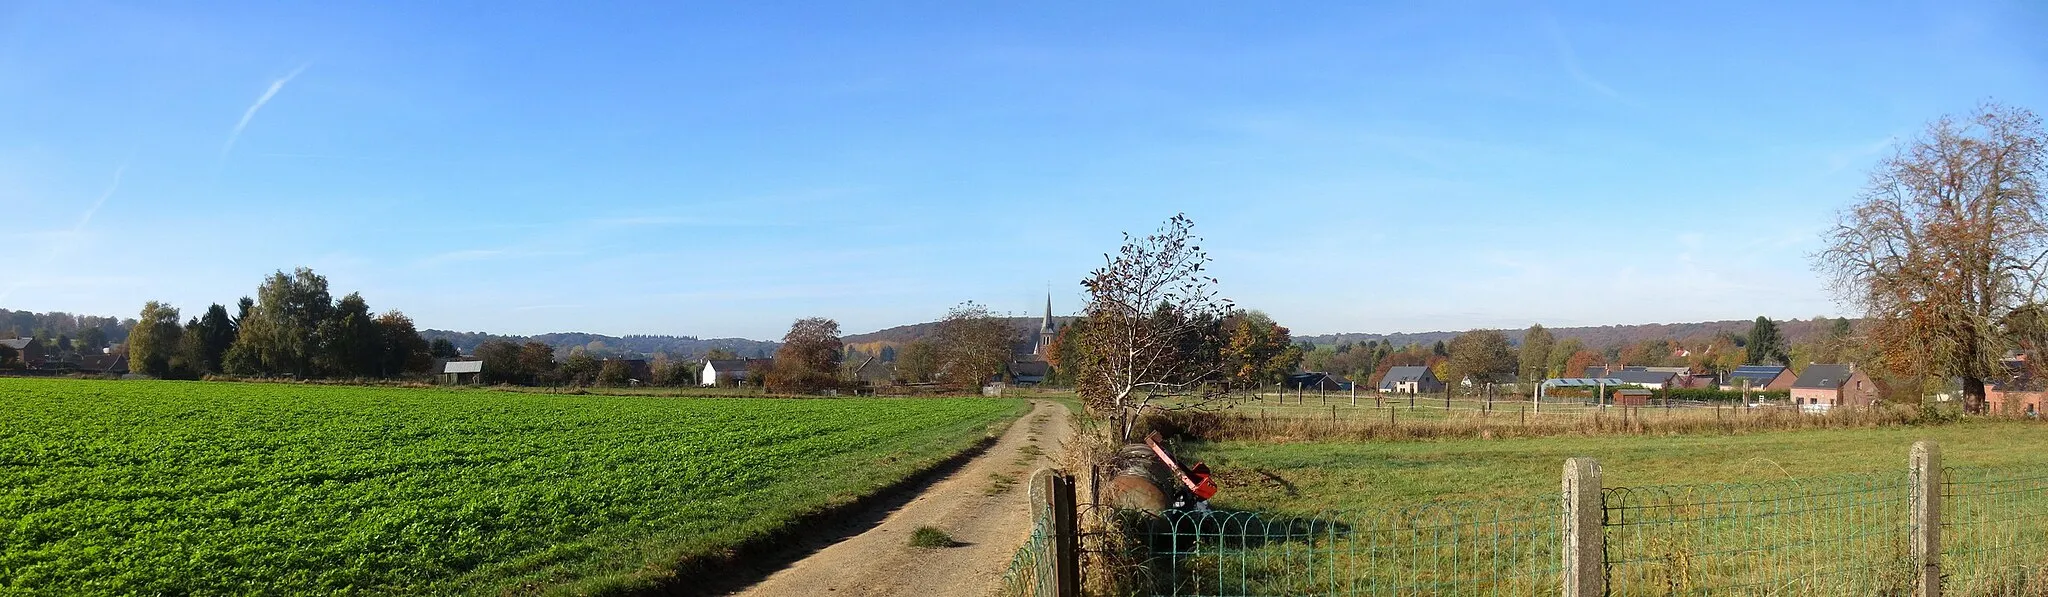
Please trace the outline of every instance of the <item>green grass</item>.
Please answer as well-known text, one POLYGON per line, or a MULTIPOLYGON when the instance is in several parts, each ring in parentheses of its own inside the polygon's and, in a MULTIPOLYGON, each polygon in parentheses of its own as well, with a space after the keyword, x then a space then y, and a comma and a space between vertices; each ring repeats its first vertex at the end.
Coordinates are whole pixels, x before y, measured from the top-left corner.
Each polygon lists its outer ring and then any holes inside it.
POLYGON ((924 548, 939 548, 952 547, 959 544, 947 533, 935 527, 927 526, 920 526, 915 529, 911 535, 909 545, 913 547, 924 548))
POLYGON ((1854 595, 1906 594, 1915 570, 1907 559, 1908 448, 1917 439, 1937 440, 1958 484, 1945 486, 1944 583, 1954 595, 2048 595, 2040 574, 2048 555, 2048 452, 2048 424, 1995 420, 1920 427, 1884 427, 1731 434, 1575 436, 1522 439, 1383 442, 1225 442, 1182 446, 1183 454, 1206 461, 1223 479, 1214 514, 1168 514, 1165 520, 1138 527, 1151 559, 1130 582, 1150 593, 1188 595, 1386 594, 1545 594, 1558 587, 1558 495, 1563 460, 1576 455, 1601 460, 1604 486, 1633 488, 1606 494, 1605 532, 1611 595, 1719 594, 1854 595), (2024 592, 2009 587, 2038 582, 2024 592))
POLYGON ((487 391, 269 384, 0 379, 0 586, 0 594, 85 593, 114 594, 494 594, 629 588, 761 537, 787 532, 800 517, 872 493, 973 445, 994 425, 1028 410, 1023 401, 971 399, 706 400, 527 394, 487 391))
POLYGON ((1226 476, 1218 506, 1264 511, 1307 512, 1328 509, 1397 507, 1440 500, 1473 500, 1557 491, 1563 460, 1577 455, 1599 458, 1607 487, 1769 481, 1845 473, 1906 471, 1906 453, 1916 439, 1931 439, 1940 443, 1948 465, 2048 466, 2048 424, 2007 421, 1974 421, 1940 426, 1861 428, 1740 434, 1576 436, 1514 439, 1355 443, 1302 442, 1298 443, 1230 442, 1191 445, 1182 449, 1226 476), (1292 493, 1282 484, 1253 471, 1265 471, 1294 487, 1292 493))

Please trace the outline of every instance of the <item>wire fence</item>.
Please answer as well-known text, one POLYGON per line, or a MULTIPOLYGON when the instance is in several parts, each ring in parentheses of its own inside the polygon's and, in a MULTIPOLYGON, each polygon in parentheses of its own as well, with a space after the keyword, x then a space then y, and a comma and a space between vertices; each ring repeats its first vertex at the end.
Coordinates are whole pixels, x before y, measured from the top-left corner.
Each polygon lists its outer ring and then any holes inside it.
POLYGON ((1917 572, 1910 559, 1907 533, 1909 482, 1905 475, 1858 475, 1764 483, 1611 488, 1602 491, 1607 583, 1610 595, 1897 595, 1909 593, 1917 572))
POLYGON ((1945 594, 1992 597, 2048 595, 2048 471, 1953 467, 1942 470, 1942 539, 1943 583, 1945 594))
MULTIPOLYGON (((1100 505, 1080 505, 1083 586, 1087 595, 1164 597, 1562 595, 1563 502, 1556 493, 1526 497, 1300 515, 1237 511, 1139 511, 1100 505)), ((1895 474, 1844 475, 1760 483, 1604 488, 1599 492, 1603 583, 1611 596, 1780 595, 1913 596, 1920 571, 1911 553, 1914 478, 1903 470, 1895 474)), ((2048 597, 2048 472, 2040 469, 1955 467, 1940 470, 1940 584, 1943 595, 1971 597, 2048 597)), ((1018 552, 1007 578, 1007 595, 1056 597, 1052 588, 1050 511, 1034 498, 1038 521, 1027 545, 1018 552)))

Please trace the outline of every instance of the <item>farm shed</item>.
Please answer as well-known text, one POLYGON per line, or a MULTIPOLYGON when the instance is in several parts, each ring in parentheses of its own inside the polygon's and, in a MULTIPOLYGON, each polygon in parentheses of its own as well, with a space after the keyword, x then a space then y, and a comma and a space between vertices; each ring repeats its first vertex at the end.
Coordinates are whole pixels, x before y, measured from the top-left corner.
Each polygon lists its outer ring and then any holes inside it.
POLYGON ((1620 406, 1646 406, 1654 393, 1650 390, 1638 388, 1623 388, 1612 393, 1612 404, 1620 406))
POLYGON ((1721 389, 1733 391, 1738 391, 1746 388, 1750 390, 1790 390, 1797 378, 1788 367, 1768 365, 1744 365, 1729 373, 1721 389))
POLYGON ((1864 372, 1857 371, 1853 364, 1810 364, 1799 376, 1791 388, 1791 398, 1795 404, 1815 410, 1825 410, 1832 407, 1845 405, 1866 406, 1876 402, 1878 392, 1875 384, 1864 372))
POLYGON ((1383 378, 1378 389, 1383 392, 1404 393, 1412 394, 1441 392, 1446 388, 1445 384, 1440 380, 1425 366, 1397 366, 1390 369, 1383 378))
POLYGON ((479 383, 483 360, 451 360, 441 362, 436 371, 438 383, 449 385, 473 385, 479 383))

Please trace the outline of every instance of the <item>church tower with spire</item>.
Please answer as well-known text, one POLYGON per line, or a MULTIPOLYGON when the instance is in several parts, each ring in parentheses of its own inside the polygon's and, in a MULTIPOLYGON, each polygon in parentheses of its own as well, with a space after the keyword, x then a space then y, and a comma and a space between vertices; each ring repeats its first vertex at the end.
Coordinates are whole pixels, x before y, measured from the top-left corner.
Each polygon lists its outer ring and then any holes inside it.
POLYGON ((1033 348, 1033 354, 1043 359, 1050 356, 1051 346, 1057 335, 1057 324, 1053 318, 1050 293, 1048 293, 1045 310, 1039 330, 1037 340, 1033 348))

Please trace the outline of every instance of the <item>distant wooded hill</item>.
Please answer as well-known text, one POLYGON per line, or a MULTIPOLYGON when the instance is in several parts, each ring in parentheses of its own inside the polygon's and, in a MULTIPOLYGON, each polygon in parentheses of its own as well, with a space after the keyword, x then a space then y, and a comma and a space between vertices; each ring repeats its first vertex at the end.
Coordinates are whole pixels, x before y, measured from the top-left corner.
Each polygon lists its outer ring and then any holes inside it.
MULTIPOLYGON (((1622 346, 1645 340, 1668 339, 1681 340, 1710 337, 1724 333, 1746 336, 1755 320, 1730 320, 1694 323, 1650 324, 1547 328, 1557 339, 1576 338, 1589 347, 1622 346)), ((1356 344, 1375 340, 1396 345, 1419 344, 1428 345, 1440 341, 1448 341, 1461 331, 1435 331, 1431 332, 1381 334, 1363 333, 1344 333, 1294 337, 1297 342, 1308 342, 1320 345, 1334 345, 1348 342, 1356 344)), ((1777 320, 1780 332, 1791 345, 1816 336, 1823 331, 1815 320, 1777 320)), ((1522 329, 1504 330, 1512 342, 1520 343, 1522 329)))
MULTIPOLYGON (((887 328, 873 332, 842 337, 842 343, 860 345, 876 343, 898 346, 930 337, 936 332, 938 322, 927 322, 887 328)), ((1019 330, 1020 335, 1036 334, 1043 320, 1042 317, 1006 317, 1000 318, 1019 330)), ((1054 321, 1062 329, 1077 318, 1069 316, 1054 316, 1054 321)))
POLYGON ((518 343, 533 341, 550 345, 563 352, 580 347, 598 357, 612 356, 643 357, 665 353, 675 359, 696 359, 715 349, 730 351, 738 357, 771 357, 781 343, 740 338, 701 339, 689 336, 631 335, 620 337, 578 332, 552 333, 529 336, 513 336, 429 329, 421 331, 421 335, 430 342, 436 339, 447 339, 466 354, 473 353, 477 346, 489 341, 500 340, 518 343))

